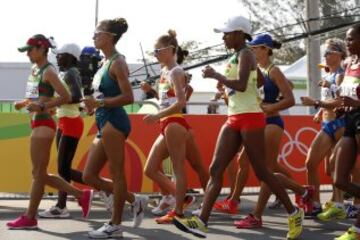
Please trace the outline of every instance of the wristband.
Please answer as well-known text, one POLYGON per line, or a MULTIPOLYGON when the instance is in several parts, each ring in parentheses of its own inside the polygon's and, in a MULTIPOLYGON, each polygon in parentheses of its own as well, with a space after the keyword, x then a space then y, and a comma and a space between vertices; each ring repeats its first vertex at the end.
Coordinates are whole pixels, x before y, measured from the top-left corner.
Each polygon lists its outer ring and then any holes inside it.
POLYGON ((314 108, 317 109, 320 107, 321 101, 320 100, 316 100, 314 104, 314 108))

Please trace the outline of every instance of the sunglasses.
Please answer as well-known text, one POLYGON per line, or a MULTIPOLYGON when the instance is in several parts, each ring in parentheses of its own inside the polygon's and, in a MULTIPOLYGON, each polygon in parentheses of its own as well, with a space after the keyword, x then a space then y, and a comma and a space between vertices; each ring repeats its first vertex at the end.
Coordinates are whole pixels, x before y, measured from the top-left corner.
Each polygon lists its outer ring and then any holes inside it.
POLYGON ((96 37, 97 37, 101 34, 104 33, 105 34, 109 34, 113 36, 116 36, 117 34, 106 31, 97 30, 95 31, 93 36, 96 37))
POLYGON ((173 46, 170 46, 166 47, 154 49, 154 54, 156 54, 160 53, 160 51, 170 48, 176 48, 173 46))
POLYGON ((334 50, 326 50, 324 54, 324 57, 326 57, 333 54, 341 54, 341 52, 334 50))

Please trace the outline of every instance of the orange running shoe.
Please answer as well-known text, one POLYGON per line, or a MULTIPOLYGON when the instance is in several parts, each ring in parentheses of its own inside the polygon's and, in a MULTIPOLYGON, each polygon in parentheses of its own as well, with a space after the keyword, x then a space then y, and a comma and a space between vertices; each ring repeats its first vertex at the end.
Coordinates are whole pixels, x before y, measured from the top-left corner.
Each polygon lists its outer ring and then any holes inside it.
POLYGON ((222 201, 220 201, 215 203, 214 208, 219 211, 222 212, 230 214, 237 214, 238 202, 230 199, 226 199, 222 201))
POLYGON ((167 214, 161 217, 155 218, 155 221, 159 224, 170 224, 172 223, 174 218, 176 215, 176 213, 174 209, 173 209, 169 211, 168 210, 167 214))

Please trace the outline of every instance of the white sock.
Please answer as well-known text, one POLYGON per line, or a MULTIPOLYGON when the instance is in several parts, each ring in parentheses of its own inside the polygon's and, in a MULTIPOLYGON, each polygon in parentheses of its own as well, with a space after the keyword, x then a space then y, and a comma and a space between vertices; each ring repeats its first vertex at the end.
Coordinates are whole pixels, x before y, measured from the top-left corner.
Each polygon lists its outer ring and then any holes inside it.
POLYGON ((333 202, 337 208, 342 208, 343 209, 344 208, 344 204, 340 202, 333 202))
POLYGON ((304 199, 308 193, 308 190, 306 188, 305 191, 303 195, 302 196, 304 199))

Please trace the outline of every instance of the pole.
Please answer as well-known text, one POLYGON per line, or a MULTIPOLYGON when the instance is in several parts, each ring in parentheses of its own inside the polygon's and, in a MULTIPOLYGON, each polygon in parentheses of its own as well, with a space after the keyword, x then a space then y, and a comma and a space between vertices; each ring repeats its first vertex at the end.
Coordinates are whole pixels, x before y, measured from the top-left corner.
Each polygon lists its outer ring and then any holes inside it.
POLYGON ((94 0, 96 1, 95 4, 95 28, 98 24, 98 16, 99 4, 98 0, 94 0))
MULTIPOLYGON (((316 66, 321 62, 320 55, 320 40, 309 35, 306 41, 307 63, 307 95, 316 99, 320 99, 320 89, 317 83, 320 81, 321 77, 320 69, 316 66)), ((318 19, 320 14, 319 11, 319 0, 306 0, 306 4, 305 8, 306 12, 306 20, 309 20, 307 26, 309 32, 315 31, 320 29, 320 24, 318 20, 310 20, 312 19, 318 19)), ((309 111, 310 114, 314 113, 314 109, 310 108, 309 111)))

